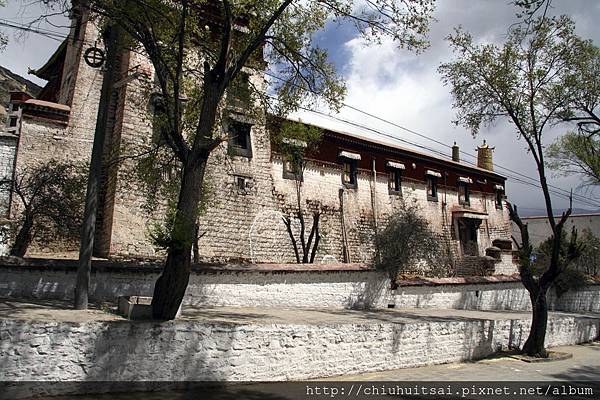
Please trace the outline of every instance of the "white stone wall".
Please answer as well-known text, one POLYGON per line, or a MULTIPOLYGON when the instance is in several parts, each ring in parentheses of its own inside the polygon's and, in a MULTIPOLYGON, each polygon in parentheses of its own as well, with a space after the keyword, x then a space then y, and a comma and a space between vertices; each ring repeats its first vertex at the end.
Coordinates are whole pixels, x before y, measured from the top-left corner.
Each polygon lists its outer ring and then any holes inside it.
MULTIPOLYGON (((302 184, 302 201, 303 207, 311 203, 320 202, 327 210, 321 231, 326 239, 319 251, 320 257, 332 257, 342 260, 342 250, 340 190, 343 190, 344 214, 351 262, 371 262, 374 254, 375 214, 377 215, 377 223, 379 230, 383 229, 388 218, 404 202, 408 205, 415 205, 428 220, 433 231, 446 238, 450 244, 452 253, 458 256, 460 252, 458 238, 452 218, 452 210, 460 207, 458 199, 458 192, 450 188, 440 188, 437 202, 427 200, 426 183, 406 178, 402 183, 402 197, 388 192, 388 174, 377 173, 376 183, 372 171, 360 170, 357 179, 357 189, 345 189, 341 181, 341 166, 316 162, 310 162, 304 173, 304 180, 302 184)), ((507 209, 497 210, 495 204, 495 199, 493 195, 475 191, 471 193, 470 209, 487 213, 488 219, 483 221, 478 231, 479 254, 485 255, 485 249, 491 246, 494 239, 507 239, 509 230, 507 209)), ((283 178, 283 161, 275 156, 271 168, 275 193, 279 196, 280 210, 296 209, 296 183, 292 180, 283 178)), ((511 274, 517 271, 511 257, 504 257, 496 273, 511 274)), ((285 233, 285 228, 282 224, 278 229, 285 233)))
POLYGON ((506 252, 500 254, 501 260, 495 264, 495 275, 512 275, 518 272, 518 268, 517 264, 513 261, 513 257, 512 253, 504 253, 506 252))
MULTIPOLYGON (((292 272, 246 271, 192 272, 184 303, 205 306, 301 307, 312 308, 335 308, 339 309, 372 307, 379 308, 394 304, 396 308, 424 308, 525 311, 531 308, 528 294, 520 282, 511 282, 480 284, 460 284, 433 286, 401 286, 393 294, 388 290, 389 282, 382 273, 374 271, 298 271, 292 272)), ((38 268, 1 266, 0 271, 0 298, 31 298, 68 300, 73 298, 75 279, 75 269, 61 268, 38 268)), ((108 301, 115 302, 118 296, 127 295, 151 296, 159 271, 153 267, 146 271, 129 272, 123 269, 116 271, 107 268, 92 272, 90 299, 96 302, 108 301)), ((558 298, 551 291, 548 298, 550 309, 559 311, 580 312, 600 312, 600 285, 596 284, 566 293, 558 298)))
MULTIPOLYGON (((2 134, 0 131, 0 180, 8 180, 12 179, 14 168, 14 160, 16 149, 17 137, 7 134, 2 134)), ((0 190, 0 218, 7 218, 9 209, 10 188, 5 185, 0 190)))
MULTIPOLYGON (((396 308, 438 308, 461 309, 531 311, 531 304, 528 292, 519 281, 513 283, 503 283, 468 285, 416 286, 401 287, 397 289, 394 297, 396 308)), ((590 285, 583 288, 565 293, 558 298, 552 289, 548 295, 548 303, 551 310, 575 312, 600 312, 600 285, 590 285)))
MULTIPOLYGON (((338 308, 387 307, 392 295, 389 289, 389 281, 382 274, 372 271, 277 272, 223 272, 193 273, 183 303, 201 306, 232 306, 338 308)), ((0 297, 53 299, 70 300, 73 296, 75 286, 75 272, 62 269, 48 270, 31 270, 17 267, 0 269, 0 297)), ((99 272, 92 272, 90 292, 91 301, 100 302, 104 301, 115 302, 118 296, 129 295, 151 296, 159 272, 99 272)))
MULTIPOLYGON (((316 322, 312 324, 230 323, 214 323, 189 320, 162 322, 101 321, 71 322, 19 320, 3 317, 0 321, 0 379, 4 381, 142 381, 219 381, 298 380, 462 361, 484 357, 498 350, 522 346, 531 321, 517 318, 508 319, 416 320, 391 322, 375 318, 359 322, 339 323, 316 322)), ((549 318, 546 346, 570 345, 597 339, 600 327, 600 319, 575 317, 571 315, 554 315, 549 318)))
POLYGON ((414 286, 400 287, 395 292, 395 307, 400 308, 433 308, 495 310, 527 310, 531 309, 530 299, 526 290, 520 282, 502 283, 471 285, 414 286))

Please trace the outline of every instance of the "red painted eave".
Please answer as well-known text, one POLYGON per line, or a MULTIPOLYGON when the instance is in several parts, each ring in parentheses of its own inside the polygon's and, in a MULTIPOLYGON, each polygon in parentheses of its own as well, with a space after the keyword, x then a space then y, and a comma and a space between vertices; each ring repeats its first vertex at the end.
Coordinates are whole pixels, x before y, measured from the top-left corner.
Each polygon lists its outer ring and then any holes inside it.
POLYGON ((63 112, 65 113, 69 113, 70 111, 70 107, 66 105, 47 101, 35 99, 29 99, 24 102, 24 104, 39 107, 50 109, 63 112))

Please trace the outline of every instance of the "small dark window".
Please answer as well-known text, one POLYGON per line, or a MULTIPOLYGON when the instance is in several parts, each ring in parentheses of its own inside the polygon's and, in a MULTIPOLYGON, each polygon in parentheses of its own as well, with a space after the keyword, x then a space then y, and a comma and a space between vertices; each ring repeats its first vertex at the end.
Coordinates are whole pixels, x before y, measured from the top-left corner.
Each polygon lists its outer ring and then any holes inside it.
POLYGON ((428 176, 427 179, 427 194, 428 200, 433 201, 438 201, 438 190, 437 186, 438 182, 437 181, 437 177, 432 176, 428 176))
POLYGON ((496 208, 501 210, 502 208, 503 210, 503 205, 504 195, 503 191, 499 190, 497 190, 496 193, 496 199, 495 204, 496 202, 496 208))
POLYGON ((164 99, 161 95, 157 93, 153 93, 150 98, 150 107, 152 114, 153 118, 152 123, 152 139, 154 144, 166 144, 164 133, 166 126, 166 110, 165 106, 164 99))
POLYGON ((283 165, 283 178, 288 179, 302 181, 303 179, 303 175, 301 166, 301 162, 292 160, 284 160, 283 165))
POLYGON ((400 195, 401 194, 402 186, 401 187, 402 177, 401 170, 397 169, 392 169, 389 173, 388 180, 389 190, 390 194, 400 195))
POLYGON ((235 177, 236 186, 238 190, 246 190, 246 179, 243 177, 238 177, 235 177))
POLYGON ((463 182, 459 182, 458 187, 458 192, 459 204, 464 205, 470 205, 470 196, 469 187, 468 183, 463 182))
POLYGON ((236 121, 230 121, 228 126, 229 144, 229 151, 231 155, 236 155, 250 158, 252 157, 251 138, 250 133, 251 129, 251 125, 249 124, 236 121))
POLYGON ((343 163, 342 182, 346 187, 353 188, 357 188, 357 161, 355 160, 346 159, 343 163))
POLYGON ((18 121, 18 117, 14 116, 11 116, 9 120, 9 127, 12 128, 17 126, 18 121))

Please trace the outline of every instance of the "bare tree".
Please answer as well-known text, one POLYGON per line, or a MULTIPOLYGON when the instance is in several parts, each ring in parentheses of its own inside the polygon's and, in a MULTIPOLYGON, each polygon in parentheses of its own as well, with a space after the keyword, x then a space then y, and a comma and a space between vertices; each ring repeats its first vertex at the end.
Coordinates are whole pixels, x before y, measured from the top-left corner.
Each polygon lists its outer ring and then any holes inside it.
POLYGON ((303 190, 304 174, 309 161, 306 156, 317 147, 322 137, 322 131, 318 128, 289 121, 285 121, 272 137, 272 141, 281 155, 283 160, 284 176, 293 181, 295 190, 295 204, 296 208, 294 212, 295 219, 288 215, 282 218, 293 247, 297 263, 314 263, 321 237, 319 226, 322 208, 318 201, 314 202, 311 212, 312 216, 312 223, 311 228, 307 230, 307 223, 305 218, 306 208, 303 203, 303 190), (293 227, 293 220, 299 221, 300 228, 297 239, 293 227), (310 231, 308 238, 305 234, 310 231))

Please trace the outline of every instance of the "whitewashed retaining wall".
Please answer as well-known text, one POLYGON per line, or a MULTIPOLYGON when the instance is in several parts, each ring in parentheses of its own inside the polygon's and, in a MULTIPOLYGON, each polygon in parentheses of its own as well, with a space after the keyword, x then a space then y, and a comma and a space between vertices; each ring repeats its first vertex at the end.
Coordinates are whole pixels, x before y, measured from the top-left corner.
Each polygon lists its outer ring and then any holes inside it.
MULTIPOLYGON (((239 306, 333 308, 387 307, 391 298, 390 285, 384 274, 374 271, 250 271, 244 272, 234 271, 210 272, 193 272, 192 274, 183 304, 210 306, 239 306)), ((68 300, 73 298, 75 283, 75 269, 44 269, 15 266, 11 267, 1 266, 0 271, 0 297, 53 299, 68 300)), ((102 270, 91 273, 90 300, 95 302, 116 301, 118 296, 127 295, 152 296, 154 284, 159 274, 153 267, 146 271, 128 272, 121 269, 116 271, 102 270)))
MULTIPOLYGON (((425 308, 530 311, 530 301, 527 292, 520 282, 500 282, 494 283, 400 286, 393 296, 389 290, 389 282, 382 273, 368 270, 267 271, 196 271, 192 273, 184 303, 202 306, 295 307, 318 308, 341 308, 386 307, 392 303, 397 308, 425 308)), ((69 300, 73 298, 75 279, 75 268, 32 268, 24 266, 0 266, 0 298, 33 298, 69 300)), ((109 268, 99 269, 92 273, 90 300, 96 302, 115 302, 118 296, 127 295, 151 296, 159 269, 142 267, 132 271, 125 268, 109 268)), ((549 296, 550 309, 575 312, 600 312, 600 283, 564 294, 558 298, 551 292, 549 296)))
MULTIPOLYGON (((525 311, 531 310, 531 304, 528 293, 520 282, 504 282, 506 283, 481 284, 467 285, 413 286, 399 287, 394 297, 396 308, 437 308, 483 310, 502 310, 525 311)), ((549 309, 558 311, 581 312, 600 312, 600 284, 586 286, 578 290, 567 292, 558 298, 552 289, 548 297, 549 309)))
MULTIPOLYGON (((135 321, 67 322, 0 319, 0 380, 111 381, 165 381, 220 380, 237 381, 260 380, 295 380, 393 369, 459 361, 484 357, 498 350, 522 345, 527 335, 530 321, 517 319, 481 320, 419 320, 397 323, 375 320, 362 323, 273 324, 231 324, 205 323, 186 320, 159 323, 135 321)), ((567 315, 552 315, 549 321, 546 346, 567 345, 590 341, 598 337, 600 319, 567 315)))

